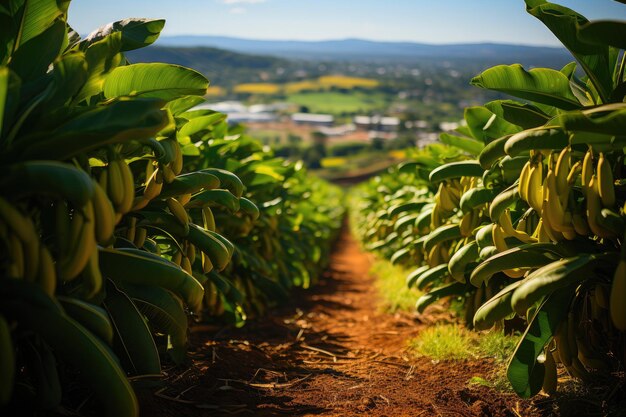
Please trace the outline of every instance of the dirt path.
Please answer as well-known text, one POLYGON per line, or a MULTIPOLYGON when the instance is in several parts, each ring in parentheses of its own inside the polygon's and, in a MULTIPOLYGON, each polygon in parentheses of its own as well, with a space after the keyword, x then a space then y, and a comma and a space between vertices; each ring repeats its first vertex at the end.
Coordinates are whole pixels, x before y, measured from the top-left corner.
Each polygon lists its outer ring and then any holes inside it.
POLYGON ((407 340, 417 335, 425 326, 408 314, 390 315, 378 312, 376 291, 369 273, 370 261, 345 228, 336 246, 329 270, 313 290, 296 292, 290 305, 271 312, 268 318, 250 322, 242 329, 223 330, 212 334, 204 332, 194 334, 193 368, 181 373, 171 369, 168 386, 158 391, 158 395, 146 392, 141 397, 143 416, 214 416, 219 415, 286 416, 507 416, 521 416, 538 415, 530 403, 510 394, 503 394, 486 387, 467 385, 471 377, 487 378, 493 367, 484 361, 463 361, 434 363, 429 359, 412 357, 406 350, 407 340))

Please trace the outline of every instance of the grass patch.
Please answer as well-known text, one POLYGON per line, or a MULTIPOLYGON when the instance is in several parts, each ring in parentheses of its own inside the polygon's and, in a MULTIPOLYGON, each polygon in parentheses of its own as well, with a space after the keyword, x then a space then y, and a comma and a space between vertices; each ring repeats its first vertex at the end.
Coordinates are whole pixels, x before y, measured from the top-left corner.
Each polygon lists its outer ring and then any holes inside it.
POLYGON ((468 385, 482 385, 509 392, 512 390, 507 378, 505 363, 513 352, 519 340, 519 335, 506 335, 500 330, 492 330, 488 332, 472 332, 457 324, 438 324, 422 331, 419 336, 409 342, 410 349, 418 356, 424 356, 436 360, 456 360, 473 358, 478 359, 492 358, 497 364, 493 373, 486 378, 475 376, 468 381, 468 385))
POLYGON ((406 286, 406 277, 410 273, 400 266, 391 264, 388 260, 376 259, 371 268, 370 273, 376 276, 376 286, 383 303, 383 310, 389 312, 395 312, 399 310, 410 311, 414 310, 415 302, 423 294, 415 289, 411 289, 406 286))
POLYGON ((302 93, 290 94, 287 99, 288 102, 301 106, 305 106, 313 113, 328 113, 335 114, 365 112, 373 110, 385 108, 387 104, 382 94, 376 93, 369 93, 355 92, 348 94, 337 92, 311 92, 307 93, 302 93))
POLYGON ((438 324, 428 328, 421 332, 419 336, 410 342, 410 347, 420 356, 425 356, 435 360, 451 360, 466 359, 474 356, 471 350, 473 335, 467 330, 459 325, 438 324))

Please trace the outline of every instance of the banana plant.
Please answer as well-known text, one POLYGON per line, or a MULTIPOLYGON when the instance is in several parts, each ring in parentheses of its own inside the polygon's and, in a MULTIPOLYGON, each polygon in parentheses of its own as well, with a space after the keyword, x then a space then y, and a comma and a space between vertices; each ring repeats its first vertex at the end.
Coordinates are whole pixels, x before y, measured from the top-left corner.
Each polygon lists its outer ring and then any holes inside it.
POLYGON ((193 69, 163 63, 131 64, 123 53, 154 43, 165 23, 162 19, 127 19, 104 26, 82 39, 67 23, 69 1, 10 0, 0 8, 0 165, 4 171, 0 186, 0 411, 22 414, 82 403, 68 387, 80 382, 95 399, 103 415, 138 416, 137 400, 128 377, 159 379, 163 360, 185 365, 189 326, 195 321, 220 319, 242 324, 248 310, 257 311, 286 297, 286 291, 293 285, 307 286, 327 260, 330 242, 340 225, 342 210, 327 205, 341 192, 308 177, 301 167, 275 158, 256 141, 241 134, 241 128, 229 128, 224 115, 208 110, 193 110, 203 100, 209 81, 193 69))
POLYGON ((428 292, 416 302, 419 311, 443 297, 459 296, 465 299, 467 323, 479 329, 487 329, 517 315, 529 324, 508 366, 508 376, 516 393, 527 398, 543 389, 550 394, 556 389, 556 362, 562 363, 573 377, 588 380, 595 373, 606 375, 619 367, 626 347, 620 334, 624 329, 624 294, 623 244, 626 194, 623 185, 625 106, 624 45, 615 34, 626 31, 625 22, 603 21, 591 22, 572 10, 543 0, 526 0, 527 11, 548 27, 577 60, 561 69, 536 68, 528 70, 517 64, 491 67, 471 80, 475 86, 509 94, 515 99, 499 100, 465 109, 465 125, 440 137, 441 141, 465 154, 442 165, 427 162, 438 158, 432 151, 405 166, 414 177, 395 172, 364 186, 360 218, 369 228, 363 236, 363 240, 377 239, 372 247, 414 269, 406 281, 428 292), (413 201, 415 194, 397 202, 397 194, 402 188, 419 184, 414 180, 427 172, 431 184, 420 184, 421 193, 436 190, 436 194, 395 218, 398 208, 413 201))

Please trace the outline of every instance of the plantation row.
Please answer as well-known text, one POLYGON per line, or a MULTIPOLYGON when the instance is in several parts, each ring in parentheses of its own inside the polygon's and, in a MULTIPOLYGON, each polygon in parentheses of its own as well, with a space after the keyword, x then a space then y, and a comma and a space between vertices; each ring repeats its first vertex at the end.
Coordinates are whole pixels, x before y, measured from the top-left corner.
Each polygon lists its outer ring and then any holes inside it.
POLYGON ((67 25, 68 2, 11 0, 0 6, 0 204, 0 409, 27 412, 57 408, 98 407, 106 416, 137 416, 139 407, 130 381, 160 377, 162 361, 185 364, 189 325, 198 320, 219 320, 241 325, 248 315, 261 314, 266 307, 286 298, 291 287, 308 287, 327 262, 331 242, 339 228, 344 209, 331 204, 341 200, 340 190, 308 177, 301 165, 285 162, 237 129, 230 129, 223 114, 192 108, 202 102, 209 82, 194 70, 167 64, 128 64, 123 52, 153 44, 164 25, 164 20, 129 19, 104 26, 83 39, 67 25))
POLYGON ((358 188, 355 215, 362 238, 369 248, 413 270, 406 283, 425 292, 416 302, 419 313, 441 298, 456 297, 464 301, 467 326, 482 330, 503 326, 503 321, 521 318, 527 328, 509 362, 507 376, 514 390, 522 397, 535 396, 541 389, 554 394, 557 383, 557 363, 564 365, 571 376, 585 381, 610 378, 626 368, 626 249, 623 245, 626 216, 626 184, 624 151, 626 144, 626 110, 625 43, 626 22, 591 22, 570 9, 541 0, 526 0, 527 11, 546 25, 577 60, 559 70, 538 68, 527 71, 519 65, 502 65, 486 70, 471 81, 473 85, 507 94, 525 101, 501 100, 465 109, 465 124, 453 133, 443 133, 439 139, 446 145, 433 145, 414 152, 413 160, 358 188))

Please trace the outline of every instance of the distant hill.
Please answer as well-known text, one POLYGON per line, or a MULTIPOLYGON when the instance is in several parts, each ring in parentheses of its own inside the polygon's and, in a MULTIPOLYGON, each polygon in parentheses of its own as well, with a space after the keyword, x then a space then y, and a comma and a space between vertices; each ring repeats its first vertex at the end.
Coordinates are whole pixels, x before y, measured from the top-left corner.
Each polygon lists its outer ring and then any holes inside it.
POLYGON ((162 36, 157 45, 190 47, 199 46, 210 46, 239 52, 274 56, 283 58, 317 60, 381 60, 394 59, 403 61, 418 60, 425 58, 454 60, 467 59, 496 60, 503 63, 512 62, 528 63, 528 65, 539 65, 547 60, 567 63, 571 58, 567 51, 561 48, 491 43, 459 44, 436 45, 410 42, 384 42, 353 39, 322 41, 289 41, 257 40, 217 36, 162 36))
POLYGON ((208 76, 213 85, 230 86, 237 80, 249 82, 259 81, 258 74, 264 72, 275 72, 279 68, 290 64, 286 60, 270 56, 262 56, 239 53, 216 48, 206 47, 168 47, 152 45, 146 48, 125 52, 127 58, 132 62, 167 62, 193 68, 208 76))

